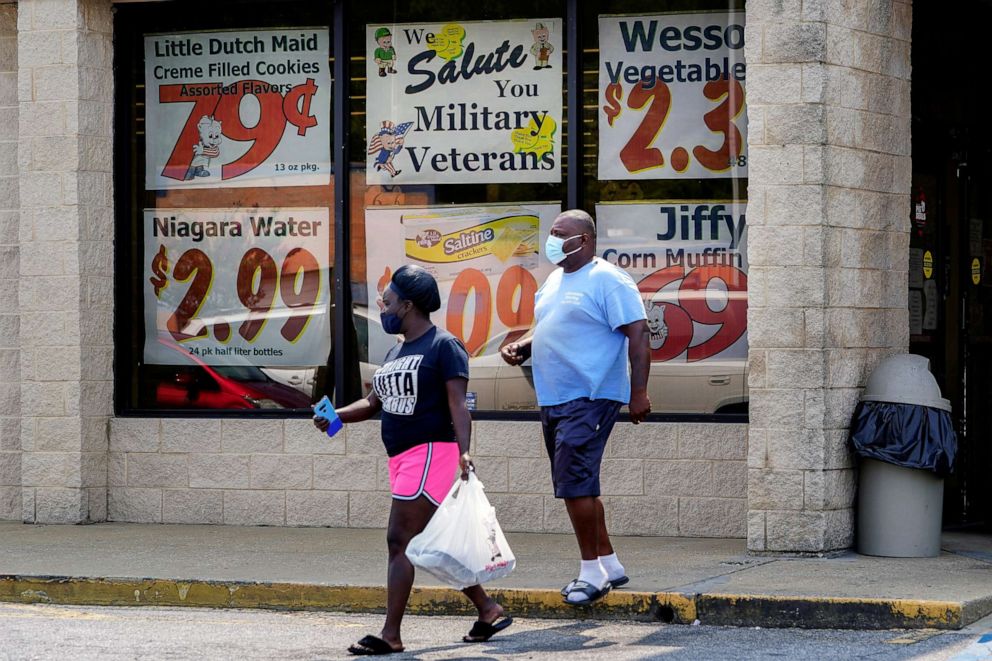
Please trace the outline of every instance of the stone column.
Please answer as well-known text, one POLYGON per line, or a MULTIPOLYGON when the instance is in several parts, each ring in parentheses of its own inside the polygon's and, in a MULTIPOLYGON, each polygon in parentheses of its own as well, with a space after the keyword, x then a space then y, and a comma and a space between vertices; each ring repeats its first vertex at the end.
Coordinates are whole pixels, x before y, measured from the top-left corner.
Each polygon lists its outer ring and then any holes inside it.
POLYGON ((17 4, 0 4, 0 521, 21 519, 20 466, 20 402, 18 290, 18 207, 17 132, 17 4))
POLYGON ((748 440, 748 548, 752 551, 824 552, 853 544, 854 465, 846 444, 849 421, 868 373, 882 357, 908 349, 907 275, 911 170, 910 147, 910 87, 911 3, 897 0, 855 0, 847 3, 801 0, 756 0, 747 4, 747 42, 749 138, 749 264, 750 420, 748 440))
POLYGON ((107 498, 107 428, 112 411, 113 201, 112 158, 112 28, 110 0, 22 0, 18 6, 19 191, 20 201, 20 364, 22 517, 25 522, 74 523, 105 520, 107 498))

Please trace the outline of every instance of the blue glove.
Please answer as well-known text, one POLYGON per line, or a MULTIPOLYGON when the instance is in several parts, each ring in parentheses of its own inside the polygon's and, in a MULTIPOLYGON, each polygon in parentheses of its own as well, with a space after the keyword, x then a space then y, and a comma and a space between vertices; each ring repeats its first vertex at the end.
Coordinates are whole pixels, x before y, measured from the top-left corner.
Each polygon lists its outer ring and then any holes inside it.
POLYGON ((336 433, 342 429, 343 424, 327 396, 325 395, 317 404, 314 408, 315 415, 329 421, 330 425, 326 432, 329 437, 333 437, 336 433))

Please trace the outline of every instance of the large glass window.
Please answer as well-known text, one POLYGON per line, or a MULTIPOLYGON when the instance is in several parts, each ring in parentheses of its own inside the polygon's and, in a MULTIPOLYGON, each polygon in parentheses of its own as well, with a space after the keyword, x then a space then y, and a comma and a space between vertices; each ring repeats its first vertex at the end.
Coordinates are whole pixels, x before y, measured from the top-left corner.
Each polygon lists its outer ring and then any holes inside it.
POLYGON ((325 3, 303 2, 214 2, 209 12, 187 2, 119 6, 116 21, 118 198, 119 256, 118 402, 122 408, 146 410, 305 409, 324 388, 330 356, 334 218, 332 209, 330 12, 325 3))
POLYGON ((392 271, 404 262, 425 265, 439 280, 443 304, 432 320, 462 339, 471 356, 469 402, 481 415, 523 416, 537 408, 530 365, 504 365, 498 349, 532 329, 534 293, 553 268, 543 254, 544 239, 556 214, 574 204, 596 217, 600 256, 627 270, 639 284, 653 337, 650 394, 658 414, 746 413, 746 135, 743 0, 562 2, 537 4, 514 0, 480 3, 330 3, 220 1, 208 15, 176 2, 119 6, 117 19, 118 195, 118 407, 121 411, 295 409, 300 415, 325 392, 341 404, 368 392, 373 371, 396 338, 381 331, 377 300, 392 271), (342 54, 340 80, 331 80, 335 51, 342 54), (335 236, 349 250, 335 255, 335 236))

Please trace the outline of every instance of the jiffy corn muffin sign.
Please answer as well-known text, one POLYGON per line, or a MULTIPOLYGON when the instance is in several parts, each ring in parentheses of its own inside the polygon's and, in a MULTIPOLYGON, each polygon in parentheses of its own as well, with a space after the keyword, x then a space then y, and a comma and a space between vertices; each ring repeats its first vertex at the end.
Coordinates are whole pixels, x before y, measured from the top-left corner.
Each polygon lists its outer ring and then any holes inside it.
MULTIPOLYGON (((472 359, 497 355, 501 344, 520 338, 531 326, 534 319, 534 297, 537 289, 554 267, 543 255, 543 242, 561 209, 559 204, 521 204, 509 206, 446 207, 426 208, 371 207, 366 209, 367 288, 370 318, 378 320, 382 292, 388 284, 394 270, 405 264, 416 264, 428 270, 437 280, 441 297, 441 309, 432 314, 432 321, 463 341, 472 359)), ((379 360, 397 339, 384 333, 378 323, 369 323, 369 356, 371 361, 379 360)))
POLYGON ((561 19, 529 19, 509 21, 459 22, 432 24, 369 24, 366 29, 367 117, 367 180, 369 184, 438 183, 554 182, 561 180, 562 34, 561 19))

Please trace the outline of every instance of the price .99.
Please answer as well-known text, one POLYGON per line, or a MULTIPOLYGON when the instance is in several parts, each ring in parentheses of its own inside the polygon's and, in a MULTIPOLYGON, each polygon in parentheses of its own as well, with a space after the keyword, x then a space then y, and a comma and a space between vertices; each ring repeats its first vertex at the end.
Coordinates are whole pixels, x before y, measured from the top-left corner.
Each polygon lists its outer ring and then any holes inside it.
MULTIPOLYGON (((286 307, 291 310, 279 332, 287 342, 296 342, 305 330, 320 296, 322 278, 319 263, 312 253, 300 247, 289 251, 280 269, 270 254, 260 248, 252 248, 243 255, 238 270, 236 284, 238 298, 247 310, 238 329, 238 334, 248 342, 254 342, 263 329, 276 302, 277 292, 286 307)), ((213 263, 203 251, 194 248, 185 251, 176 262, 171 276, 178 282, 192 281, 174 313, 167 320, 166 327, 174 339, 180 342, 206 338, 208 334, 208 326, 197 318, 211 290, 213 282, 213 263)), ((231 338, 231 327, 225 319, 218 319, 210 325, 216 341, 225 342, 231 338)))

